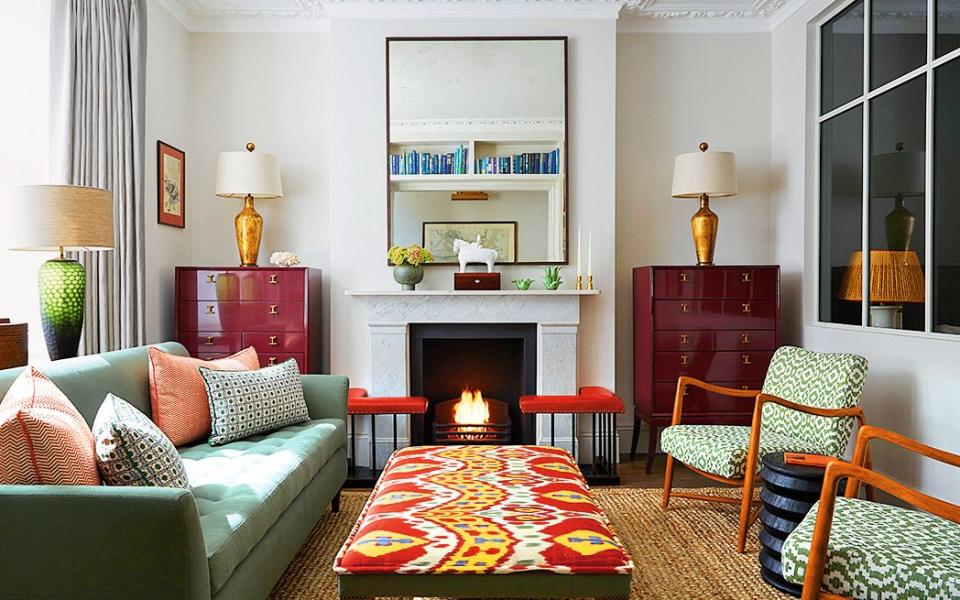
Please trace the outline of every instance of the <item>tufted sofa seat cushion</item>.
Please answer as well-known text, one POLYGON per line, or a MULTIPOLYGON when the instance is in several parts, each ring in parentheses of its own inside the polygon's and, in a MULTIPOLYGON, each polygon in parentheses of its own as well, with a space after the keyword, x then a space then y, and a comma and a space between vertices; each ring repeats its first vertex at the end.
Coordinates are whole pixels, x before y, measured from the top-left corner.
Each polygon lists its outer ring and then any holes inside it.
MULTIPOLYGON (((836 500, 823 577, 823 587, 831 592, 856 599, 875 598, 886 600, 952 600, 960 597, 960 525, 924 512, 855 499, 840 498, 836 500)), ((784 543, 782 550, 783 575, 790 582, 803 584, 819 505, 817 503, 784 543)))
POLYGON ((299 494, 346 441, 346 425, 342 419, 320 419, 286 427, 277 431, 214 447, 204 443, 179 449, 192 492, 196 499, 209 566, 212 593, 216 594, 238 566, 299 494))

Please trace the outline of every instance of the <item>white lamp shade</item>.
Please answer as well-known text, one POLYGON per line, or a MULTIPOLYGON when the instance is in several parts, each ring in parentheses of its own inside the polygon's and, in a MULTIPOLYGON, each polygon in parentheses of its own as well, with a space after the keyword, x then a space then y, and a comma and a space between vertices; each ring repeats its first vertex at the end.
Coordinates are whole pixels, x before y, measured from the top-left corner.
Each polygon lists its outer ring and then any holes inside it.
POLYGON ((873 157, 871 191, 872 197, 923 196, 925 189, 925 151, 903 151, 880 154, 873 157))
POLYGON ((216 195, 227 197, 245 197, 249 195, 255 198, 274 198, 282 196, 282 188, 279 168, 274 155, 247 151, 231 151, 220 153, 218 157, 216 187, 216 195))
POLYGON ((10 210, 7 247, 12 250, 58 251, 61 247, 65 250, 111 250, 114 244, 113 201, 111 192, 99 188, 61 185, 33 185, 12 187, 8 204, 10 210))
POLYGON ((732 196, 738 194, 735 154, 731 152, 723 152, 707 151, 681 154, 676 157, 673 176, 672 196, 678 198, 697 198, 703 194, 713 197, 732 196))

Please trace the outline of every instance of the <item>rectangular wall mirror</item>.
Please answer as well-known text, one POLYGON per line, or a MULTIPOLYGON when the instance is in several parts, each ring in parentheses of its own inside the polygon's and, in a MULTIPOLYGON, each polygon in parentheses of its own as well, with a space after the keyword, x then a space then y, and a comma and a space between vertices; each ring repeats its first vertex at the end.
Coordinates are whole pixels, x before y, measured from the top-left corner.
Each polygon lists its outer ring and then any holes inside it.
POLYGON ((567 264, 567 41, 565 37, 533 38, 389 38, 387 42, 388 157, 388 246, 418 243, 433 252, 436 265, 457 263, 453 240, 475 241, 478 235, 484 247, 497 250, 499 264, 567 264))

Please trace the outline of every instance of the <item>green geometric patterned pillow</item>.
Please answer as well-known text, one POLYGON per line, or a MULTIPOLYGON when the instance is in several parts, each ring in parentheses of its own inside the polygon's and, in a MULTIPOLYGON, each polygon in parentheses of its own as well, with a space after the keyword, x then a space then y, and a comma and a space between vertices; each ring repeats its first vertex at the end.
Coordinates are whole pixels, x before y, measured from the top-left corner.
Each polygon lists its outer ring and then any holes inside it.
POLYGON ((97 414, 92 428, 95 444, 98 467, 106 485, 169 487, 190 489, 182 460, 173 444, 154 423, 136 408, 113 394, 107 394, 97 414))
MULTIPOLYGON (((763 392, 805 406, 833 409, 856 407, 860 401, 868 367, 867 359, 854 354, 815 352, 796 347, 785 346, 778 349, 772 358, 763 386, 763 392)), ((764 431, 771 431, 817 447, 824 455, 843 456, 856 419, 814 416, 771 404, 765 404, 761 426, 764 431)))
POLYGON ((280 364, 252 371, 223 371, 199 367, 208 394, 211 416, 211 428, 210 445, 216 446, 306 421, 309 417, 297 363, 293 358, 280 364))

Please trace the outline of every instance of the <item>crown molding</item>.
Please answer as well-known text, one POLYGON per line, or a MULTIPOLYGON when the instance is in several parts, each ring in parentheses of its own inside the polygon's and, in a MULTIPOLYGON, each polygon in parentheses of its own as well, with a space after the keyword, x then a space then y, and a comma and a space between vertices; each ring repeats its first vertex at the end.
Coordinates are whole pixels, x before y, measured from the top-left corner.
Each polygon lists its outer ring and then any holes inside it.
POLYGON ((331 19, 390 18, 510 18, 553 19, 574 18, 619 19, 618 32, 751 32, 772 31, 809 0, 282 0, 248 0, 232 8, 229 2, 205 0, 158 0, 189 32, 325 32, 330 30, 331 19))

